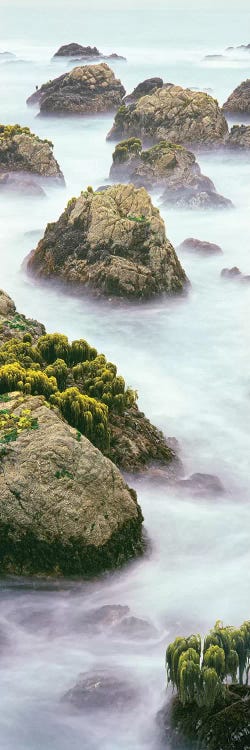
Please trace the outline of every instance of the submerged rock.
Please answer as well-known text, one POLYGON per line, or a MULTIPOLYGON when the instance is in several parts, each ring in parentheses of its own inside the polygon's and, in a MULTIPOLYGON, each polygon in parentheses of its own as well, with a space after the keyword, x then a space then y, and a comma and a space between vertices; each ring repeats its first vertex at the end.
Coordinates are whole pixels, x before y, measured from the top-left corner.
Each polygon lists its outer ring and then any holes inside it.
POLYGON ((36 174, 48 178, 53 178, 60 181, 64 181, 63 175, 57 162, 53 154, 53 145, 51 141, 41 139, 32 133, 28 127, 22 127, 19 125, 0 125, 0 172, 5 176, 9 173, 19 172, 36 174))
POLYGON ((219 245, 206 241, 201 241, 195 238, 186 238, 178 247, 178 251, 186 251, 190 252, 195 253, 199 256, 206 255, 210 256, 218 254, 222 254, 223 251, 219 245))
POLYGON ((104 605, 104 606, 90 610, 81 620, 83 627, 92 630, 113 629, 113 627, 119 624, 123 618, 127 616, 130 611, 128 606, 124 605, 104 605))
POLYGON ((55 79, 44 84, 28 98, 27 104, 39 104, 41 114, 51 113, 58 114, 84 114, 113 111, 120 105, 125 92, 125 90, 119 79, 116 79, 113 72, 105 62, 97 65, 87 65, 74 68, 71 72, 62 75, 55 79))
POLYGON ((95 672, 89 672, 79 675, 78 681, 75 686, 68 691, 63 697, 63 701, 69 703, 76 709, 83 711, 87 711, 108 710, 121 712, 134 708, 138 699, 138 694, 133 684, 129 683, 126 679, 117 678, 115 674, 104 671, 97 671, 95 672))
POLYGON ((117 53, 113 53, 109 55, 105 55, 99 51, 96 47, 85 46, 85 47, 77 43, 71 43, 66 45, 61 46, 54 55, 53 57, 76 57, 82 59, 108 59, 127 60, 122 56, 118 55, 117 53))
POLYGON ((237 280, 250 283, 250 275, 246 275, 242 274, 242 273, 238 267, 233 267, 231 268, 226 268, 222 269, 221 273, 221 277, 225 279, 232 280, 237 280))
POLYGON ((157 631, 153 624, 146 620, 132 616, 125 616, 113 629, 113 635, 115 636, 138 641, 143 640, 151 640, 157 636, 157 631))
POLYGON ((29 415, 30 427, 22 427, 14 440, 7 443, 3 441, 3 427, 1 431, 2 450, 0 460, 0 527, 1 533, 0 568, 1 572, 25 574, 43 573, 68 575, 73 574, 93 574, 118 565, 142 551, 142 514, 134 493, 125 483, 118 469, 84 436, 79 440, 75 429, 71 428, 56 411, 49 409, 42 397, 28 397, 20 400, 20 396, 14 396, 11 405, 7 399, 6 408, 11 410, 11 414, 20 418, 29 415))
POLYGON ((37 196, 38 197, 45 196, 45 192, 41 186, 31 178, 29 173, 21 173, 5 172, 0 174, 0 190, 7 192, 14 192, 23 195, 37 196))
POLYGON ((214 475, 210 474, 198 473, 193 473, 190 477, 186 479, 182 479, 177 482, 178 486, 195 494, 220 494, 224 492, 224 488, 222 483, 218 477, 214 475))
POLYGON ((110 178, 125 182, 128 181, 139 187, 143 186, 149 189, 160 187, 165 188, 162 197, 164 205, 175 205, 181 207, 201 208, 208 207, 227 207, 232 206, 231 201, 218 194, 212 181, 202 174, 194 154, 182 146, 171 143, 167 141, 163 141, 147 150, 143 150, 141 139, 132 138, 118 143, 113 154, 113 163, 110 170, 110 178))
POLYGON ((244 150, 250 149, 250 126, 242 125, 236 125, 232 127, 228 137, 227 146, 233 149, 240 149, 244 150))
POLYGON ((195 703, 183 706, 176 697, 160 711, 157 718, 162 738, 162 747, 171 748, 171 750, 182 750, 187 747, 191 750, 236 750, 246 750, 250 745, 250 688, 236 685, 229 685, 226 705, 217 704, 210 710, 198 707, 195 703))
POLYGON ((125 104, 131 104, 135 102, 143 96, 146 95, 151 94, 158 89, 162 88, 163 84, 163 79, 156 77, 151 78, 147 79, 140 83, 136 86, 131 94, 126 95, 123 100, 125 104))
POLYGON ((72 199, 58 221, 48 225, 43 238, 29 258, 27 266, 30 273, 37 277, 58 278, 77 286, 84 285, 104 295, 141 299, 151 297, 165 292, 169 294, 181 292, 187 283, 187 278, 181 266, 173 247, 166 236, 165 227, 158 209, 154 207, 150 197, 144 188, 136 189, 132 184, 126 185, 117 184, 100 193, 89 190, 82 192, 79 198, 72 199))
POLYGON ((120 140, 121 138, 138 137, 144 141, 157 142, 164 140, 188 146, 212 147, 223 144, 228 132, 228 127, 223 113, 215 99, 203 92, 184 89, 179 86, 168 85, 158 89, 152 94, 140 98, 135 103, 127 106, 123 104, 119 109, 115 117, 114 125, 108 135, 108 139, 120 140))
POLYGON ((247 79, 238 86, 235 89, 225 102, 223 106, 223 111, 227 113, 250 113, 250 79, 247 79))

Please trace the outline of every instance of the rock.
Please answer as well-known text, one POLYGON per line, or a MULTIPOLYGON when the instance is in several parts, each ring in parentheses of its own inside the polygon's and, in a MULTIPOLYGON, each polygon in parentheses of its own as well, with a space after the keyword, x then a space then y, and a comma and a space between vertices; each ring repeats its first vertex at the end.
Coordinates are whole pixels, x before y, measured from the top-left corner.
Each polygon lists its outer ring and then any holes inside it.
POLYGON ((117 468, 83 436, 78 441, 76 430, 70 427, 57 413, 46 406, 43 397, 33 396, 23 399, 14 397, 11 405, 7 402, 6 407, 15 415, 21 415, 24 409, 30 410, 33 420, 37 420, 37 429, 23 429, 14 441, 5 445, 1 457, 0 488, 0 525, 1 533, 0 568, 2 573, 37 574, 89 575, 117 566, 142 551, 142 515, 134 492, 128 488, 117 468))
POLYGON ((18 173, 9 172, 0 174, 0 189, 9 192, 21 193, 21 195, 28 195, 41 197, 41 196, 45 197, 45 192, 41 186, 36 182, 30 178, 30 174, 26 173, 18 173))
POLYGON ((226 51, 231 51, 237 49, 250 50, 250 44, 246 44, 248 45, 239 45, 236 47, 231 46, 226 48, 226 51))
POLYGON ((162 740, 162 747, 171 748, 171 750, 182 750, 187 747, 197 750, 201 748, 205 750, 247 750, 250 742, 250 688, 236 685, 229 685, 226 705, 217 704, 210 710, 198 707, 195 703, 182 706, 176 697, 160 711, 157 718, 162 740))
POLYGON ((228 127, 224 116, 216 100, 209 95, 203 92, 184 89, 179 86, 169 85, 156 90, 153 94, 141 97, 138 101, 127 106, 123 104, 119 109, 115 117, 114 124, 107 137, 109 139, 119 140, 123 138, 135 137, 147 141, 155 143, 164 140, 188 146, 214 147, 223 144, 228 132, 228 127))
POLYGON ((150 475, 152 472, 152 464, 157 463, 158 468, 164 466, 164 479, 169 466, 172 472, 172 464, 176 457, 176 447, 172 449, 162 432, 152 425, 142 412, 134 405, 122 415, 118 415, 114 414, 110 415, 111 436, 110 457, 122 470, 129 472, 138 472, 145 471, 146 466, 150 467, 150 475))
POLYGON ((200 168, 193 153, 182 146, 173 144, 167 141, 162 141, 158 144, 146 150, 142 149, 141 139, 132 138, 118 143, 113 154, 113 163, 110 170, 110 178, 121 181, 130 182, 139 187, 143 186, 149 189, 161 186, 165 189, 162 198, 164 205, 176 205, 180 207, 188 206, 194 208, 232 206, 231 201, 218 194, 212 181, 207 177, 201 174, 200 168))
POLYGON ((43 177, 48 177, 53 178, 62 182, 64 179, 59 166, 53 155, 53 145, 50 141, 42 140, 37 136, 30 132, 29 128, 23 128, 18 125, 10 126, 0 125, 0 173, 6 174, 7 173, 20 172, 37 174, 43 177))
POLYGON ((225 279, 231 280, 234 279, 245 282, 249 283, 250 281, 250 275, 246 275, 242 274, 242 273, 238 267, 232 267, 231 269, 227 268, 222 269, 221 273, 221 277, 225 279))
POLYGON ((55 114, 82 114, 113 111, 120 105, 125 92, 125 90, 119 79, 116 79, 113 72, 105 62, 97 65, 87 65, 74 68, 71 72, 62 75, 52 81, 42 85, 40 89, 36 91, 27 100, 27 104, 35 104, 39 103, 41 115, 51 112, 55 114))
POLYGON ((16 55, 7 51, 3 52, 0 53, 0 58, 4 58, 4 60, 8 60, 16 58, 16 55))
POLYGON ((242 125, 236 125, 231 128, 227 142, 227 146, 233 149, 250 149, 250 126, 242 125))
POLYGON ((0 316, 13 315, 15 314, 16 309, 15 305, 13 301, 4 291, 0 289, 0 316))
POLYGON ((212 256, 210 255, 222 254, 222 250, 220 246, 214 243, 203 241, 193 238, 186 238, 178 247, 178 251, 186 251, 194 253, 201 256, 204 255, 212 256))
POLYGON ((53 57, 71 57, 81 59, 104 59, 125 60, 124 56, 120 56, 116 53, 113 53, 107 56, 102 53, 95 47, 86 46, 86 47, 76 43, 69 43, 71 44, 61 46, 58 50, 53 57))
POLYGON ((124 97, 124 104, 130 104, 135 102, 143 96, 146 95, 151 94, 157 89, 162 88, 163 84, 163 80, 158 77, 154 77, 147 79, 137 85, 134 89, 132 93, 124 97))
POLYGON ((79 675, 78 681, 75 686, 66 693, 63 697, 63 701, 69 703, 76 709, 87 712, 100 710, 107 711, 126 711, 133 708, 136 704, 136 700, 138 700, 138 695, 133 684, 128 683, 125 679, 118 679, 115 674, 103 671, 97 671, 95 672, 87 672, 79 675))
POLYGON ((224 58, 224 55, 220 54, 209 54, 204 57, 204 60, 215 60, 219 59, 224 58))
POLYGON ((182 479, 177 482, 178 486, 192 493, 197 494, 220 494, 224 492, 224 488, 220 480, 217 476, 209 474, 198 473, 194 473, 187 479, 182 479))
POLYGON ((153 624, 146 620, 132 616, 125 616, 113 629, 113 634, 116 636, 128 639, 137 640, 149 640, 154 639, 157 635, 157 631, 153 624))
POLYGON ((104 606, 90 610, 81 620, 83 627, 92 630, 108 629, 112 628, 120 623, 126 615, 128 615, 130 611, 128 606, 116 605, 104 605, 104 606))
POLYGON ((224 104, 222 108, 224 112, 229 113, 250 113, 250 79, 248 79, 243 82, 237 87, 235 89, 224 104))
POLYGON ((157 294, 181 292, 187 283, 187 279, 174 250, 166 236, 165 227, 158 209, 154 207, 150 197, 144 188, 137 189, 131 185, 115 185, 100 193, 89 189, 81 194, 78 199, 72 199, 58 221, 48 225, 43 238, 29 258, 27 265, 28 271, 37 277, 58 278, 73 285, 86 286, 104 295, 141 299, 151 297, 157 294))

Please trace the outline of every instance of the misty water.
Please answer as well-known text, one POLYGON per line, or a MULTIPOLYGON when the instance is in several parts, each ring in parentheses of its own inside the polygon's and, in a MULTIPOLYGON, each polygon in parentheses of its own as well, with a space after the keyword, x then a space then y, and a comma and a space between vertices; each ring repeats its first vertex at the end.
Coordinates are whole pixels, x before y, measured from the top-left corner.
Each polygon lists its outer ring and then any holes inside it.
POLYGON ((0 58, 1 122, 28 125, 37 135, 51 139, 66 182, 66 188, 46 187, 46 199, 0 195, 1 287, 13 297, 18 310, 45 323, 48 332, 60 331, 72 338, 83 337, 117 364, 127 383, 139 391, 139 404, 153 423, 178 440, 185 476, 198 472, 217 474, 225 488, 225 494, 204 498, 175 490, 166 483, 151 482, 149 475, 129 481, 136 488, 145 519, 145 528, 150 544, 145 557, 112 574, 90 581, 37 581, 9 578, 0 581, 1 708, 0 717, 1 747, 5 750, 142 750, 157 750, 159 743, 156 716, 166 698, 164 665, 165 647, 177 634, 207 630, 218 618, 235 625, 249 618, 250 522, 249 489, 250 416, 249 335, 250 285, 220 279, 221 268, 237 265, 243 273, 250 274, 249 210, 250 206, 250 159, 217 153, 198 156, 202 171, 213 180, 218 191, 233 201, 234 210, 201 211, 161 209, 169 238, 176 247, 185 238, 191 236, 220 244, 225 254, 209 258, 178 254, 192 285, 186 297, 137 305, 114 305, 28 279, 21 263, 44 232, 47 222, 57 219, 68 199, 89 185, 102 186, 108 178, 114 144, 105 140, 114 116, 57 119, 37 117, 37 110, 26 106, 26 97, 44 82, 70 69, 67 60, 50 62, 59 45, 73 41, 97 46, 105 53, 118 52, 128 59, 111 65, 129 93, 138 82, 156 74, 165 80, 211 92, 222 104, 238 83, 250 76, 250 52, 225 53, 226 46, 246 43, 247 12, 192 10, 147 9, 147 0, 138 12, 124 7, 87 9, 88 2, 56 3, 9 2, 2 1, 1 51, 13 52, 17 58, 0 58), (133 706, 118 715, 111 710, 100 717, 71 711, 60 699, 75 683, 80 672, 104 669, 132 684, 137 693, 133 706), (87 611, 108 604, 129 606, 131 615, 151 622, 155 628, 147 639, 144 632, 135 635, 85 627, 87 611), (204 61, 205 54, 225 54, 216 61, 204 61))

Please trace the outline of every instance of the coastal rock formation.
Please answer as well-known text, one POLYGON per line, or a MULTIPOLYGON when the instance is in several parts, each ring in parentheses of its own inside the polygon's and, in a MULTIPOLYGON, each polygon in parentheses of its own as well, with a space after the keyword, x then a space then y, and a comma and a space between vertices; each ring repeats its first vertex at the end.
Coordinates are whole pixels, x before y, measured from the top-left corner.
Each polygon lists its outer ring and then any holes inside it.
POLYGON ((141 299, 164 293, 177 293, 184 289, 187 279, 174 250, 166 235, 164 223, 158 209, 154 207, 150 197, 144 188, 137 189, 132 185, 118 185, 113 186, 102 192, 93 192, 92 188, 84 192, 77 198, 71 200, 58 221, 47 226, 44 236, 29 258, 27 266, 30 273, 38 277, 57 278, 76 286, 84 285, 103 295, 141 299))
POLYGON ((197 253, 197 255, 209 255, 207 256, 218 254, 222 254, 222 250, 220 246, 214 243, 206 241, 201 241, 197 239, 193 238, 186 238, 178 247, 178 251, 188 251, 193 253, 197 253))
POLYGON ((246 150, 250 149, 250 126, 242 125, 236 125, 231 128, 228 139, 227 144, 230 148, 237 150, 239 149, 243 150, 246 149, 246 150))
POLYGON ((223 106, 223 111, 227 113, 250 113, 250 78, 244 81, 237 87, 235 89, 225 102, 223 106))
POLYGON ((18 125, 0 125, 0 175, 9 176, 9 181, 11 178, 11 173, 19 172, 36 174, 42 177, 47 177, 62 181, 64 179, 59 166, 53 154, 53 144, 47 140, 42 140, 31 132, 29 128, 18 125))
POLYGON ((85 46, 85 47, 77 43, 71 43, 66 45, 62 45, 53 56, 54 58, 59 57, 65 57, 76 58, 84 60, 95 59, 125 60, 124 56, 119 56, 116 52, 109 55, 105 55, 99 51, 96 47, 85 46))
POLYGON ((143 96, 146 95, 151 94, 158 89, 162 88, 163 84, 163 80, 159 77, 154 77, 147 79, 137 85, 134 89, 132 93, 125 96, 123 100, 125 104, 131 104, 135 102, 143 96))
POLYGON ((250 275, 243 274, 238 267, 234 266, 236 267, 222 269, 221 273, 221 277, 227 280, 235 280, 243 282, 250 283, 250 275))
POLYGON ((141 97, 136 103, 127 106, 123 104, 116 114, 113 127, 108 135, 108 139, 120 140, 121 138, 138 137, 143 140, 155 143, 164 140, 188 146, 212 147, 218 145, 223 144, 228 132, 228 127, 224 116, 216 100, 205 92, 195 91, 184 89, 179 86, 167 85, 146 96, 141 97))
POLYGON ((62 75, 55 79, 44 84, 27 99, 27 105, 39 104, 41 114, 51 113, 58 114, 83 114, 114 111, 121 103, 125 90, 119 79, 116 79, 113 72, 105 62, 100 64, 80 66, 75 68, 70 72, 62 75))
POLYGON ((1 572, 28 574, 40 573, 79 574, 88 574, 114 567, 142 551, 142 515, 134 493, 125 483, 118 469, 84 436, 79 440, 76 430, 69 426, 56 411, 50 409, 41 396, 24 397, 16 394, 1 403, 5 418, 0 421, 0 470, 0 525, 1 535, 0 566, 1 572), (5 427, 8 413, 12 427, 12 433, 5 427))
POLYGON ((157 187, 164 187, 164 192, 162 197, 164 204, 195 208, 220 207, 227 207, 232 206, 231 201, 218 194, 212 181, 202 174, 194 154, 182 146, 171 143, 167 141, 163 141, 146 150, 142 150, 142 143, 140 139, 132 138, 118 143, 113 154, 113 163, 110 170, 110 178, 121 181, 130 182, 139 187, 143 186, 150 189, 157 187))
POLYGON ((169 444, 162 432, 152 425, 138 407, 136 403, 137 394, 130 388, 126 388, 125 381, 117 372, 116 366, 109 362, 84 340, 76 341, 70 344, 65 336, 57 334, 47 335, 44 326, 36 320, 29 319, 17 312, 14 303, 6 293, 0 290, 0 384, 3 392, 16 388, 33 393, 44 395, 50 403, 56 403, 69 423, 81 432, 95 444, 119 467, 130 472, 152 472, 154 463, 160 468, 165 481, 179 475, 181 467, 176 455, 178 446, 169 444), (86 408, 82 414, 80 407, 86 408))

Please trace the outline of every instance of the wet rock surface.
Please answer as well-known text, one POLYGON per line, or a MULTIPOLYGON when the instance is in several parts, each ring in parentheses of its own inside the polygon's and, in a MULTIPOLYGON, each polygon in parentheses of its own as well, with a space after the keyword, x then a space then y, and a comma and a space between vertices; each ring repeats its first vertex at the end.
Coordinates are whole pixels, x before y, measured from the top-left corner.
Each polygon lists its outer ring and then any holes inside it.
POLYGON ((56 115, 65 114, 83 114, 114 111, 121 103, 125 90, 119 79, 116 79, 113 72, 106 63, 102 63, 95 65, 87 65, 75 67, 71 72, 62 75, 55 79, 44 84, 27 99, 28 105, 39 104, 41 114, 52 113, 56 115))
POLYGON ((121 712, 125 711, 135 706, 135 702, 138 698, 138 694, 133 684, 129 683, 126 679, 118 679, 115 674, 104 671, 97 671, 84 673, 80 675, 75 686, 68 691, 63 697, 63 702, 67 703, 76 709, 82 711, 100 711, 109 710, 121 712))
POLYGON ((218 194, 212 180, 202 174, 194 154, 184 147, 173 144, 167 141, 163 141, 147 150, 143 150, 141 140, 134 138, 118 143, 113 154, 113 163, 110 170, 110 178, 125 182, 129 181, 139 187, 143 186, 149 189, 160 187, 164 189, 162 200, 164 205, 175 205, 179 207, 204 208, 228 207, 232 206, 231 201, 218 194))
POLYGON ((113 186, 102 192, 85 191, 76 199, 72 199, 58 221, 47 226, 44 237, 28 259, 28 271, 38 277, 59 278, 75 286, 85 286, 104 295, 141 299, 164 293, 173 294, 182 292, 187 283, 187 279, 173 247, 166 236, 165 227, 158 209, 154 207, 150 197, 144 188, 137 189, 132 185, 118 185, 113 186))
POLYGON ((215 99, 206 93, 182 88, 180 86, 168 85, 156 90, 153 94, 141 97, 133 104, 127 106, 123 104, 116 114, 114 124, 108 135, 109 140, 118 140, 131 137, 141 138, 143 142, 156 143, 163 140, 167 140, 173 143, 191 146, 211 148, 223 144, 228 133, 228 127, 223 113, 215 99))
POLYGON ((206 495, 213 494, 220 494, 224 493, 224 489, 223 485, 221 481, 217 476, 211 474, 195 473, 186 479, 182 479, 178 480, 177 485, 183 489, 189 491, 193 494, 202 494, 206 495))

